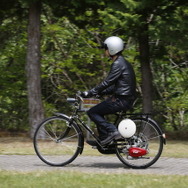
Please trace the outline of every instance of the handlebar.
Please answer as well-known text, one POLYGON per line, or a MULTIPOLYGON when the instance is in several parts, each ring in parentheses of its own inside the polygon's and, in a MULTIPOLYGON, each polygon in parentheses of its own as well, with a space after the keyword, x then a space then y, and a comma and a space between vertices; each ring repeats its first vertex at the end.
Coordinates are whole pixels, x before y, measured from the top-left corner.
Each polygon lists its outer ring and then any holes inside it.
POLYGON ((67 98, 67 102, 72 103, 79 102, 77 103, 83 102, 83 98, 81 96, 81 92, 80 91, 76 93, 76 98, 67 98))
POLYGON ((70 104, 74 105, 75 111, 76 109, 75 113, 77 113, 79 111, 81 112, 89 110, 89 109, 99 103, 100 103, 100 99, 88 98, 84 98, 81 96, 81 92, 77 92, 75 96, 75 98, 67 98, 67 102, 72 103, 70 104))

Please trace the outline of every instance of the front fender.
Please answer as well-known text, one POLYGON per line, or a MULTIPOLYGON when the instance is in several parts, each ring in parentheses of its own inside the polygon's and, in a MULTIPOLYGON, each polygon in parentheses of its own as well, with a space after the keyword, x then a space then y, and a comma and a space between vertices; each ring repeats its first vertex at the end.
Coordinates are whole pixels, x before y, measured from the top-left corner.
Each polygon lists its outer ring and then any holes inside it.
POLYGON ((65 115, 67 114, 59 113, 54 113, 56 116, 61 117, 67 117, 65 118, 70 119, 70 116, 65 115))

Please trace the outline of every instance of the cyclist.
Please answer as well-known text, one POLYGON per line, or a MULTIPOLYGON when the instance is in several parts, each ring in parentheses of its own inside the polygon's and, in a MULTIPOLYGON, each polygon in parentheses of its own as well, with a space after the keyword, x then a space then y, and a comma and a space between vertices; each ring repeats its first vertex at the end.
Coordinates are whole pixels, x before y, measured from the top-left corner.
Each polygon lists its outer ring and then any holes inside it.
POLYGON ((133 69, 131 64, 127 61, 126 61, 122 55, 122 51, 124 50, 124 43, 122 39, 116 36, 111 36, 104 41, 103 47, 105 50, 105 55, 109 57, 112 61, 111 68, 109 72, 107 77, 98 85, 90 90, 82 92, 82 97, 86 97, 86 98, 98 95, 111 95, 106 100, 91 108, 87 113, 91 120, 97 125, 97 129, 99 134, 99 138, 102 145, 108 144, 115 139, 115 140, 121 137, 118 131, 116 126, 106 120, 104 116, 109 114, 113 114, 120 111, 125 111, 131 108, 135 99, 136 82, 135 73, 133 69))

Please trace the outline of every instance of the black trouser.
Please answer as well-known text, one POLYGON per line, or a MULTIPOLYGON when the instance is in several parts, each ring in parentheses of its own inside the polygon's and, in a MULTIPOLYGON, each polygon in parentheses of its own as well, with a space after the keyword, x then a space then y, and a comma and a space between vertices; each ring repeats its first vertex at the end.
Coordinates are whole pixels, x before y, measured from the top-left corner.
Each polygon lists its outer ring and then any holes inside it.
POLYGON ((113 132, 117 130, 116 126, 111 123, 107 122, 104 116, 110 114, 115 114, 116 112, 125 111, 131 108, 134 101, 134 99, 133 97, 125 96, 113 96, 91 108, 87 113, 90 118, 97 126, 98 131, 99 135, 99 139, 103 140, 104 139, 107 137, 109 132, 113 132))

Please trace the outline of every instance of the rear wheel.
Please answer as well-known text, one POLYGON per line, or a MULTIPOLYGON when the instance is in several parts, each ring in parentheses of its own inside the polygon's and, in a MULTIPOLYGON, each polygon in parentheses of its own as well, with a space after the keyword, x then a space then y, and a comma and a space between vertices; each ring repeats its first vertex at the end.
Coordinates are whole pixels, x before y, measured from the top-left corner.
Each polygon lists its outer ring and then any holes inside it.
POLYGON ((156 162, 160 156, 162 152, 163 148, 163 138, 159 129, 155 124, 147 119, 143 118, 139 118, 137 119, 131 119, 135 122, 136 126, 136 132, 131 138, 118 141, 117 140, 116 153, 117 157, 119 158, 122 163, 129 167, 134 168, 146 168, 150 166, 156 162), (141 154, 138 153, 140 152, 141 154))
POLYGON ((78 155, 80 153, 82 146, 83 148, 81 134, 80 134, 80 130, 73 122, 70 126, 68 119, 69 120, 66 116, 62 116, 60 117, 52 117, 47 119, 40 124, 35 133, 34 138, 34 148, 36 152, 36 153, 41 160, 46 163, 53 166, 63 166, 67 164, 72 162, 78 155))

